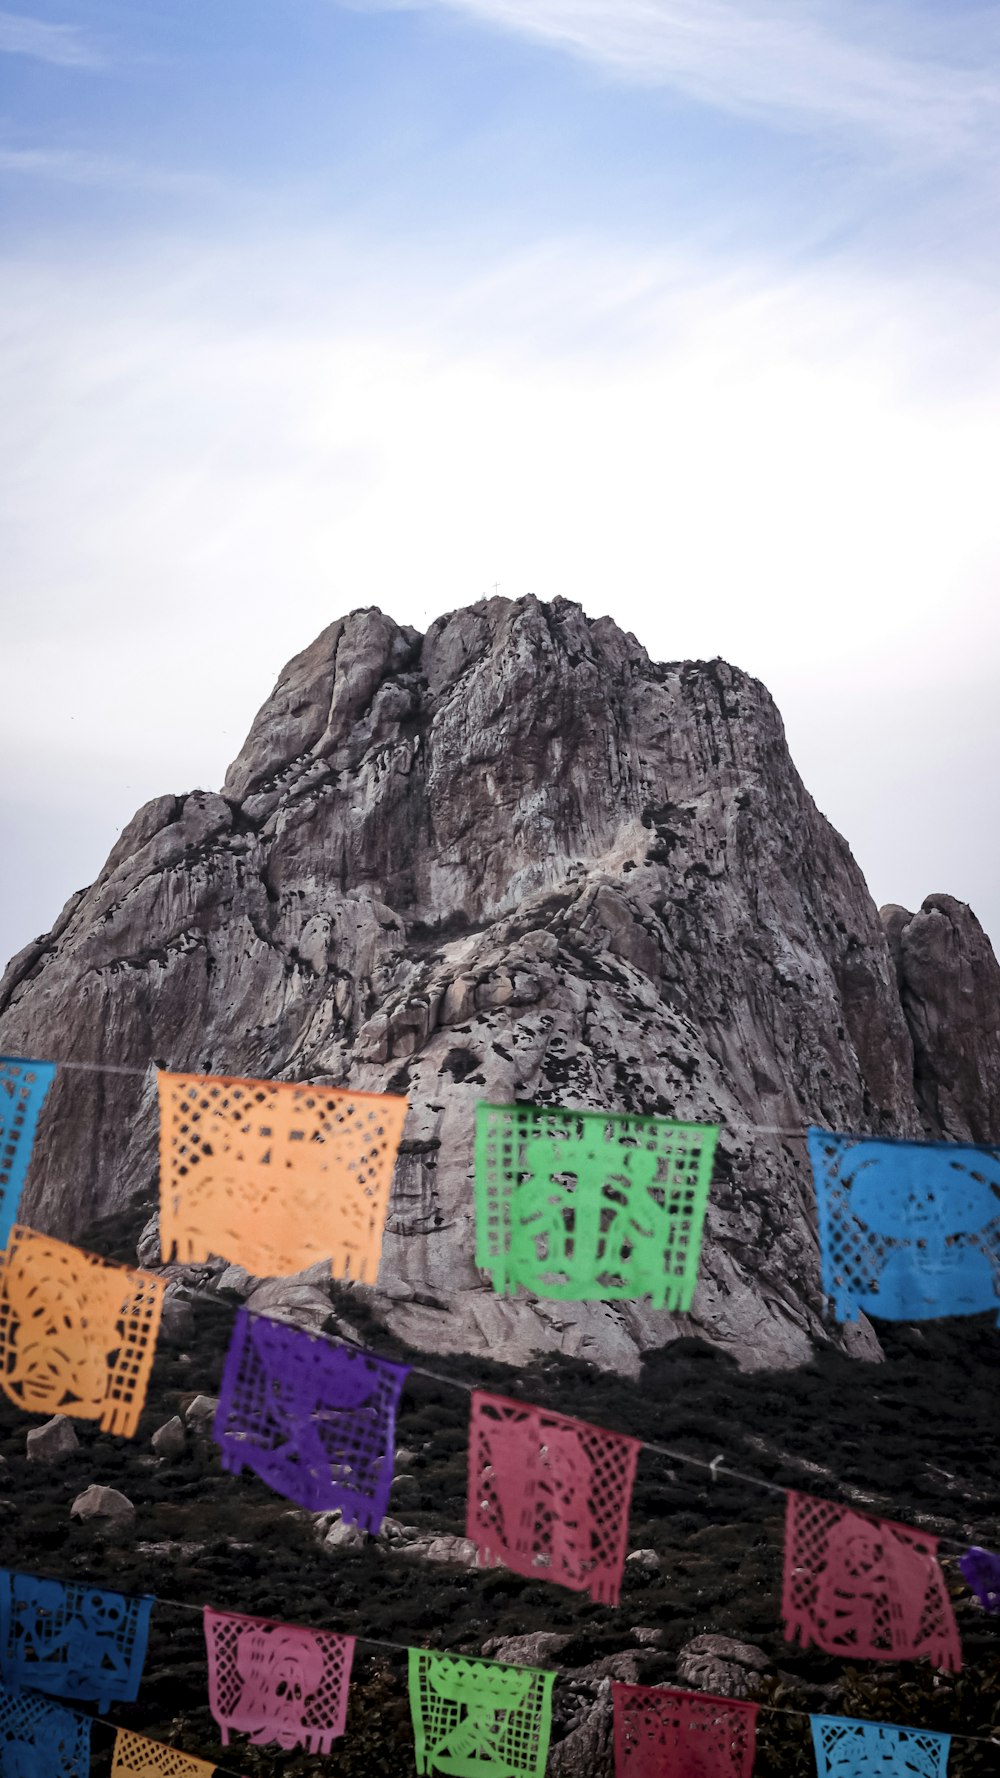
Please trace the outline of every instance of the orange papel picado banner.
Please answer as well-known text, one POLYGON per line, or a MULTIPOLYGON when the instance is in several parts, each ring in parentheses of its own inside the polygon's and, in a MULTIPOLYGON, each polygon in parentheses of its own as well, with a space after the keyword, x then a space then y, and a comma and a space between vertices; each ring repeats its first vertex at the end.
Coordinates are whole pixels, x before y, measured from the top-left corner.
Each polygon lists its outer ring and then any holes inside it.
POLYGON ((165 1285, 159 1277, 111 1263, 16 1224, 6 1254, 0 1262, 0 1387, 17 1406, 29 1412, 67 1415, 100 1421, 103 1431, 132 1436, 144 1403, 160 1321, 165 1285))
POLYGON ((161 1121, 161 1241, 164 1258, 197 1263, 215 1255, 234 1261, 256 1276, 288 1275, 328 1258, 334 1276, 375 1283, 395 1159, 407 1110, 406 1098, 344 1091, 321 1086, 218 1077, 161 1073, 158 1078, 161 1121))
POLYGON ((213 1764, 182 1752, 176 1748, 151 1741, 131 1731, 119 1728, 116 1735, 111 1778, 210 1778, 216 1769, 213 1764))

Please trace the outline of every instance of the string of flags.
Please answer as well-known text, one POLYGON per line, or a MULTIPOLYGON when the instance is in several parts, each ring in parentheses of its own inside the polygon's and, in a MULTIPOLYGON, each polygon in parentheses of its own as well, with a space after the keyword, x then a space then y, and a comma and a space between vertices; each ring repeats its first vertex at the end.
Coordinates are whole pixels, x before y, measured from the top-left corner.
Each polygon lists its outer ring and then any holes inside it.
MULTIPOLYGON (((311 1085, 159 1071, 161 1240, 164 1260, 230 1259, 255 1276, 285 1276, 323 1260, 335 1276, 370 1282, 376 1278, 394 1164, 407 1110, 406 1098, 311 1085)), ((544 1106, 478 1104, 473 1149, 477 1228, 476 1260, 500 1294, 525 1289, 544 1299, 590 1301, 648 1298, 654 1307, 687 1312, 696 1286, 704 1220, 720 1128, 649 1116, 544 1106)), ((810 1129, 807 1138, 816 1194, 824 1290, 841 1320, 863 1311, 888 1319, 912 1320, 996 1310, 1000 1325, 1000 1147, 877 1138, 810 1129)), ((40 1111, 58 1065, 52 1062, 0 1057, 0 1241, 11 1234, 40 1111)))
MULTIPOLYGON (((345 1729, 355 1638, 187 1604, 203 1615, 210 1709, 227 1748, 233 1732, 245 1735, 252 1746, 328 1754, 345 1729)), ((416 1771, 468 1778, 543 1778, 551 1736, 553 1691, 558 1671, 381 1642, 406 1656, 416 1771)), ((614 1682, 612 1688, 615 1778, 745 1778, 751 1778, 756 1750, 756 1723, 760 1712, 803 1718, 802 1711, 674 1688, 614 1682)), ((913 1778, 946 1778, 950 1741, 986 1739, 844 1717, 809 1714, 817 1778, 905 1771, 913 1778)), ((91 1722, 104 1722, 32 1691, 0 1687, 0 1770, 14 1778, 88 1778, 91 1722)), ((110 1723, 116 1734, 111 1773, 140 1778, 194 1778, 227 1769, 110 1723)))
MULTIPOLYGON (((330 1256, 334 1274, 374 1279, 406 1100, 295 1084, 159 1075, 163 1256, 224 1257, 261 1276, 288 1273, 330 1256)), ((659 1306, 691 1306, 718 1127, 547 1107, 479 1105, 476 1116, 477 1257, 497 1287, 584 1301, 646 1294, 659 1306)), ((9 1209, 7 1252, 0 1256, 0 1387, 21 1408, 97 1419, 104 1430, 133 1433, 144 1401, 163 1301, 163 1279, 98 1259, 16 1223, 16 1207, 38 1118, 56 1065, 0 1058, 0 1226, 9 1209)), ((348 1520, 375 1532, 389 1503, 398 1401, 409 1368, 242 1311, 237 1314, 214 1429, 225 1468, 247 1468, 308 1511, 339 1508, 348 1520)), ((895 1143, 809 1132, 824 1248, 824 1283, 843 1309, 863 1287, 897 1312, 919 1298, 926 1316, 934 1288, 955 1314, 981 1310, 983 1265, 996 1283, 1000 1153, 950 1145, 895 1143), (947 1249, 934 1272, 931 1231, 947 1249), (900 1150, 918 1151, 911 1176, 900 1150)), ((472 1390, 466 1527, 481 1561, 617 1603, 625 1557, 630 1499, 641 1442, 543 1409, 472 1390)), ((785 1634, 849 1658, 920 1659, 958 1671, 962 1651, 933 1536, 783 1489, 787 1496, 783 1614, 785 1634)), ((324 1752, 342 1732, 354 1643, 350 1637, 205 1610, 210 1703, 226 1744, 233 1728, 262 1743, 324 1752)), ((0 1578, 0 1674, 13 1695, 45 1693, 109 1703, 136 1697, 151 1603, 7 1574, 0 1578)), ((539 1773, 545 1768, 554 1673, 412 1649, 409 1676, 418 1771, 539 1773)), ((960 1569, 986 1610, 1000 1610, 1000 1558, 976 1547, 964 1553, 960 1569)), ((618 1771, 641 1772, 637 1750, 615 1715, 618 1771)), ((671 1688, 641 1688, 653 1713, 679 1708, 671 1688)), ((0 1736, 23 1735, 28 1715, 14 1711, 0 1736)), ((121 1771, 201 1770, 190 1766, 121 1764, 121 1771)), ((35 1710, 39 1733, 67 1735, 35 1710)), ((830 1752, 814 1733, 818 1773, 830 1752)))

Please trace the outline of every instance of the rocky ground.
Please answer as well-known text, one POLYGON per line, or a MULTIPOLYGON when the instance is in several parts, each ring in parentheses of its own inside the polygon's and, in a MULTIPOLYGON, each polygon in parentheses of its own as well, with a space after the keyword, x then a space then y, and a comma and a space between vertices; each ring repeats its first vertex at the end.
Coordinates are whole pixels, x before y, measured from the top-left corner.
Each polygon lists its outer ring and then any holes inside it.
MULTIPOLYGON (((1000 1732, 1000 1619, 987 1619, 947 1561, 966 1666, 959 1676, 935 1673, 926 1664, 850 1666, 784 1642, 780 1627, 782 1502, 774 1496, 643 1452, 634 1496, 625 1580, 618 1608, 601 1607, 563 1589, 469 1566, 463 1548, 468 1396, 417 1374, 407 1383, 398 1430, 400 1455, 387 1536, 344 1538, 333 1521, 298 1511, 255 1480, 224 1475, 207 1427, 191 1404, 216 1390, 233 1314, 232 1302, 200 1299, 171 1311, 137 1438, 127 1442, 75 1422, 76 1449, 49 1461, 28 1460, 25 1436, 36 1422, 0 1403, 0 1559, 5 1565, 105 1582, 195 1606, 204 1603, 396 1641, 557 1665, 568 1676, 556 1683, 551 1778, 611 1778, 609 1679, 682 1684, 806 1710, 817 1709, 984 1735, 1000 1732), (92 1483, 119 1490, 135 1508, 124 1520, 70 1518, 71 1505, 92 1483), (156 1455, 152 1435, 176 1416, 170 1455, 156 1455)), ((995 1388, 1000 1332, 984 1318, 908 1330, 879 1327, 887 1362, 864 1364, 828 1348, 804 1369, 748 1374, 703 1341, 680 1340, 646 1358, 638 1384, 559 1356, 526 1370, 458 1358, 437 1361, 443 1371, 710 1459, 720 1452, 753 1475, 861 1504, 952 1538, 996 1544, 1000 1536, 1000 1457, 995 1388)), ((208 1709, 203 1635, 196 1611, 157 1606, 139 1701, 115 1719, 247 1775, 403 1778, 414 1771, 404 1656, 359 1644, 346 1738, 325 1761, 252 1749, 239 1736, 225 1756, 208 1709)), ((767 1778, 813 1771, 805 1720, 766 1713, 760 1717, 758 1773, 767 1778)), ((976 1778, 998 1769, 991 1748, 955 1742, 949 1778, 976 1778)), ((92 1232, 89 1244, 123 1259, 135 1252, 135 1220, 120 1218, 92 1232)), ((338 1309, 387 1356, 403 1352, 346 1292, 338 1309)), ((111 1734, 95 1730, 95 1774, 109 1770, 111 1734)))

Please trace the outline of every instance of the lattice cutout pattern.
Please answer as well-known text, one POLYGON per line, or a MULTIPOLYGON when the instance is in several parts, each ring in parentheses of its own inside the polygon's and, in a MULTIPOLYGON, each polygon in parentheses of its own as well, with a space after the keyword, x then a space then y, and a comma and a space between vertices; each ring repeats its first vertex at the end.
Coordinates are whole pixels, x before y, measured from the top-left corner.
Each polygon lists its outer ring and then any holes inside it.
POLYGON ((0 1771, 4 1778, 87 1778, 90 1770, 90 1720, 43 1697, 25 1693, 15 1694, 0 1688, 0 1771))
POLYGON ((951 1144, 927 1144, 837 1135, 811 1128, 807 1136, 818 1207, 823 1286, 840 1320, 855 1320, 860 1311, 889 1320, 915 1320, 996 1310, 1000 1326, 1000 1149, 951 1144))
POLYGON ((1000 1556, 974 1545, 959 1558, 959 1566, 966 1582, 979 1599, 985 1610, 991 1614, 1000 1614, 1000 1556))
POLYGON ((355 1642, 353 1637, 277 1623, 266 1619, 218 1612, 205 1608, 204 1620, 208 1662, 210 1708, 227 1746, 231 1730, 246 1732, 254 1745, 275 1744, 286 1750, 298 1747, 315 1754, 327 1754, 344 1731, 350 1678, 355 1642))
POLYGON ((161 1239, 164 1259, 198 1262, 222 1255, 257 1276, 287 1275, 329 1258, 334 1275, 375 1284, 395 1159, 407 1109, 405 1098, 278 1082, 162 1073, 157 1077, 160 1103, 161 1239))
POLYGON ((0 1387, 17 1406, 31 1413, 68 1415, 99 1421, 104 1431, 132 1436, 145 1400, 166 1287, 159 1277, 106 1262, 16 1224, 6 1255, 0 1258, 0 1387))
POLYGON ((470 1431, 466 1535, 478 1545, 481 1564, 503 1564, 518 1574, 589 1592, 593 1600, 617 1605, 625 1559, 630 1501, 640 1446, 637 1440, 513 1400, 476 1391, 473 1395, 470 1431))
POLYGON ((376 1534, 386 1513, 393 1472, 396 1408, 408 1367, 317 1340, 300 1330, 239 1311, 225 1365, 214 1429, 225 1467, 238 1472, 247 1465, 270 1486, 309 1511, 340 1509, 346 1519, 376 1534))
POLYGON ((414 1649, 408 1651, 410 1701, 416 1748, 416 1770, 419 1775, 438 1772, 457 1778, 490 1778, 543 1778, 551 1728, 551 1695, 555 1673, 414 1649))
POLYGON ((210 1778, 216 1770, 215 1765, 163 1744, 157 1743, 126 1729, 119 1728, 116 1733, 111 1778, 210 1778))
POLYGON ((105 1712, 112 1702, 131 1702, 137 1697, 146 1653, 152 1598, 127 1596, 115 1592, 0 1569, 0 1668, 5 1683, 14 1690, 24 1687, 65 1698, 93 1701, 105 1712))
POLYGON ((935 1666, 954 1671, 961 1670, 961 1649, 953 1611, 936 1555, 938 1539, 924 1531, 862 1516, 843 1506, 792 1492, 788 1493, 782 1610, 785 1636, 846 1658, 899 1659, 928 1658, 935 1666))
POLYGON ((55 1064, 10 1057, 0 1057, 0 1249, 6 1248, 16 1216, 28 1166, 40 1111, 56 1071, 55 1064))
POLYGON ((476 1122, 477 1265, 491 1274, 496 1291, 513 1293, 520 1284, 538 1297, 579 1301, 650 1298, 654 1307, 687 1312, 693 1298, 718 1128, 671 1122, 659 1118, 519 1105, 478 1104, 476 1122))
POLYGON ((754 1760, 757 1705, 667 1688, 613 1683, 615 1778, 724 1778, 750 1778, 754 1760))
POLYGON ((946 1778, 951 1736, 947 1734, 841 1717, 812 1716, 811 1726, 818 1778, 946 1778))

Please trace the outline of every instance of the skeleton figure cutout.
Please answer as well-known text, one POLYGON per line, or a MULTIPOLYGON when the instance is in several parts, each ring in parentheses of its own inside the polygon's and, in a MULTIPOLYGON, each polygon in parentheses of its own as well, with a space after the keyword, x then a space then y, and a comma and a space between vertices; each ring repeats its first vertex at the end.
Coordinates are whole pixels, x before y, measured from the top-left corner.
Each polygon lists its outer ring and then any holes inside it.
POLYGON ((209 1702, 226 1746, 232 1729, 247 1733, 255 1745, 274 1744, 287 1751, 299 1746, 312 1753, 329 1753, 334 1740, 344 1733, 354 1638, 206 1609, 204 1616, 209 1675, 209 1702))
POLYGON ((395 1411, 408 1367, 310 1337, 306 1332, 239 1311, 226 1360, 214 1430, 225 1466, 238 1472, 245 1464, 270 1486, 310 1511, 341 1509, 345 1518, 376 1534, 389 1502, 395 1444, 395 1411))
POLYGON ((90 1719, 33 1694, 13 1694, 0 1688, 0 1771, 4 1778, 87 1778, 90 1770, 90 1719))
POLYGON ((783 1606, 784 1634, 841 1656, 876 1659, 929 1659, 938 1666, 955 1671, 961 1669, 961 1648, 951 1604, 936 1557, 937 1539, 925 1532, 857 1514, 834 1503, 790 1492, 787 1505, 783 1606))
POLYGON ((26 1228, 15 1226, 6 1255, 0 1258, 0 1388, 18 1406, 30 1412, 68 1415, 99 1420, 104 1430, 130 1436, 134 1431, 143 1405, 155 1347, 165 1286, 161 1278, 108 1263, 26 1228))
POLYGON ((807 1135, 817 1200, 824 1291, 832 1298, 838 1318, 853 1321, 860 1311, 889 1320, 915 1320, 995 1310, 1000 1325, 1000 1149, 950 1143, 929 1144, 838 1135, 812 1128, 807 1135))
POLYGON ((535 1669, 510 1667, 486 1661, 409 1649, 409 1688, 418 1774, 441 1773, 458 1778, 543 1778, 551 1727, 551 1693, 555 1674, 535 1669))
POLYGON ((519 1284, 539 1297, 577 1301, 650 1298, 654 1308, 689 1310, 696 1283, 702 1231, 718 1129, 641 1116, 522 1105, 503 1106, 480 1103, 476 1115, 477 1264, 491 1274, 497 1292, 515 1291, 519 1284))
POLYGON ((529 1578, 545 1579, 589 1595, 598 1602, 618 1602, 627 1541, 629 1508, 639 1449, 639 1441, 517 1401, 474 1391, 470 1427, 466 1533, 478 1546, 481 1564, 500 1563, 529 1578))
POLYGON ((0 1665, 5 1683, 16 1690, 22 1687, 67 1698, 94 1701, 105 1711, 113 1701, 131 1702, 137 1695, 145 1658, 152 1598, 132 1596, 0 1570, 0 1665))

